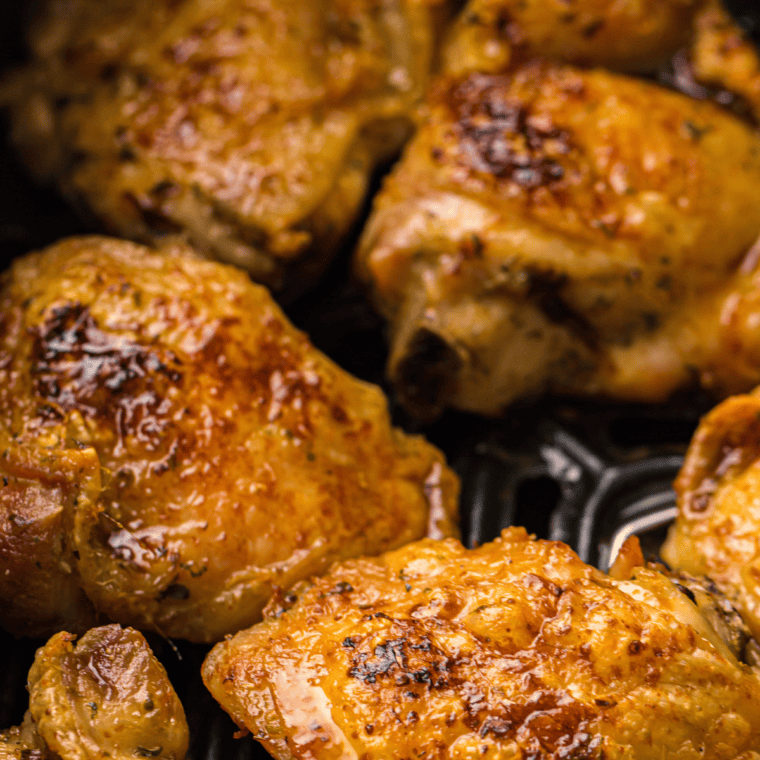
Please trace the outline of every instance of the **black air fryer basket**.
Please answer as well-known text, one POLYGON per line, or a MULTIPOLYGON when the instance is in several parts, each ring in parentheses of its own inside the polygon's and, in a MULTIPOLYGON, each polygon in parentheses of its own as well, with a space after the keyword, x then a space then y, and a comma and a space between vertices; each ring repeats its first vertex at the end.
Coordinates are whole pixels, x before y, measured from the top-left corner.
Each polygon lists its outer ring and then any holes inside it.
MULTIPOLYGON (((655 556, 676 513, 672 482, 681 464, 684 451, 701 415, 710 408, 710 400, 690 393, 659 406, 605 404, 553 398, 514 406, 498 421, 449 412, 431 426, 421 426, 394 407, 395 422, 410 431, 423 433, 443 450, 462 479, 462 528, 465 544, 474 545, 491 540, 508 525, 522 525, 539 537, 562 540, 575 549, 583 560, 606 570, 622 542, 633 533, 640 537, 645 556, 655 556)), ((296 324, 309 333, 314 343, 350 372, 384 386, 383 371, 386 350, 382 323, 347 279, 347 250, 317 291, 285 309, 296 324)), ((90 231, 54 193, 37 186, 25 174, 7 143, 7 124, 0 125, 0 266, 6 267, 11 258, 71 234, 90 231)), ((235 726, 216 704, 201 682, 200 668, 208 648, 148 635, 149 641, 166 668, 185 707, 191 732, 189 760, 243 760, 270 757, 252 738, 234 739, 235 726)), ((0 630, 0 730, 20 723, 28 703, 25 679, 40 641, 17 640, 0 630)), ((7 0, 0 4, 0 65, 7 68, 24 59, 23 26, 31 7, 26 0, 7 0)), ((760 7, 752 0, 724 2, 757 41, 760 37, 760 7)))

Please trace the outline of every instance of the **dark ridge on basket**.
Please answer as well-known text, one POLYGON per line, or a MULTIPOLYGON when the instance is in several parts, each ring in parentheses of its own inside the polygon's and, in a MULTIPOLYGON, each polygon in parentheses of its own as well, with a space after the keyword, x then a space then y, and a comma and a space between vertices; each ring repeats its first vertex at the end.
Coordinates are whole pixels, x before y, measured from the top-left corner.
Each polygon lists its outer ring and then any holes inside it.
POLYGON ((700 417, 711 405, 709 399, 694 396, 674 399, 666 405, 652 406, 553 401, 537 407, 515 407, 508 412, 502 424, 463 442, 453 462, 463 481, 463 530, 465 541, 471 546, 494 539, 508 525, 522 525, 540 537, 565 541, 586 561, 606 570, 623 540, 633 532, 641 536, 645 554, 655 555, 664 537, 665 528, 675 515, 674 498, 671 485, 681 465, 684 451, 700 417))
POLYGON ((86 228, 78 217, 54 191, 35 184, 22 167, 16 153, 7 143, 8 124, 6 116, 0 113, 0 271, 6 269, 13 258, 48 245, 66 236, 91 231, 86 228))
POLYGON ((753 40, 756 44, 760 44, 760 15, 756 0, 723 0, 724 5, 736 21, 753 40))
POLYGON ((17 725, 21 722, 28 703, 28 698, 25 687, 28 671, 33 661, 35 651, 42 642, 29 640, 15 641, 11 635, 0 629, 0 687, 0 732, 13 725, 17 725))
POLYGON ((174 642, 175 649, 166 641, 150 633, 147 637, 154 651, 164 665, 171 681, 183 703, 190 731, 190 748, 186 760, 258 760, 271 757, 250 735, 238 739, 233 738, 237 727, 215 701, 202 682, 200 671, 209 647, 181 642, 174 642))

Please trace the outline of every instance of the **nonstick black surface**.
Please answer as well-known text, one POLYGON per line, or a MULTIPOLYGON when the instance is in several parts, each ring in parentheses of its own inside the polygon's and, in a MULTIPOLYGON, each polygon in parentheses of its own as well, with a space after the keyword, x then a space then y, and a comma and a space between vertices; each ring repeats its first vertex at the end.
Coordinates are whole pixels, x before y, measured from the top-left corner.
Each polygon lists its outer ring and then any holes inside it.
MULTIPOLYGON (((711 401, 696 394, 686 394, 661 406, 621 405, 553 399, 515 405, 498 421, 449 412, 432 425, 421 426, 394 406, 394 420, 408 430, 425 434, 444 450, 462 479, 462 530, 467 545, 488 541, 510 524, 522 525, 540 537, 564 540, 585 560, 606 570, 621 542, 633 532, 640 536, 646 554, 656 555, 675 510, 671 486, 690 436, 711 401)), ((285 308, 295 323, 310 334, 315 344, 348 370, 365 379, 384 384, 385 344, 382 321, 374 315, 347 276, 348 249, 332 268, 318 290, 285 308)), ((6 141, 7 125, 0 120, 0 269, 14 257, 67 235, 98 230, 87 227, 52 190, 41 188, 27 177, 6 141)), ((208 648, 149 636, 185 706, 191 731, 190 760, 251 760, 270 757, 249 737, 233 740, 235 726, 210 697, 200 680, 200 667, 208 648)), ((0 729, 20 722, 27 705, 26 676, 39 641, 17 641, 0 630, 0 729)), ((24 59, 23 25, 35 5, 24 0, 0 0, 0 67, 8 69, 24 59)), ((760 38, 760 6, 752 0, 723 0, 756 41, 760 38)))

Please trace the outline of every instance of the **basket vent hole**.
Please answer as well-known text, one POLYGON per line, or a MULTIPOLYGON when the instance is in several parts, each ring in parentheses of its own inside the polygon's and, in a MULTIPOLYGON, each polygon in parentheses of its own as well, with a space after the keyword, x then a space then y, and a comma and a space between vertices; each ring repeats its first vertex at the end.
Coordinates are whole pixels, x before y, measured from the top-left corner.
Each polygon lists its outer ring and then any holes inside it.
POLYGON ((694 431, 694 423, 686 419, 634 417, 621 417, 611 422, 609 432, 612 443, 622 448, 630 448, 644 446, 679 444, 688 443, 694 431))
POLYGON ((548 535, 551 513, 558 507, 562 494, 560 486, 553 478, 546 476, 541 476, 525 479, 517 486, 515 494, 515 513, 514 524, 525 527, 528 532, 543 536, 548 535))

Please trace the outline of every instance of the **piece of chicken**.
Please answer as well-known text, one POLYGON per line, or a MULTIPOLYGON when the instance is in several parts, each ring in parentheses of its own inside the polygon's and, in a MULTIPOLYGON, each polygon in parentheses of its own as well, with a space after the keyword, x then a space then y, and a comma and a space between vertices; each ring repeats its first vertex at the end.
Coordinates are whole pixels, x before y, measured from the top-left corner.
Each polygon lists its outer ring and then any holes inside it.
POLYGON ((716 407, 701 422, 690 445, 683 467, 675 483, 678 498, 679 514, 662 549, 662 556, 670 565, 693 574, 708 575, 741 612, 755 636, 760 636, 760 388, 751 394, 732 397, 716 407))
POLYGON ((531 540, 523 529, 511 528, 497 541, 469 551, 453 540, 443 542, 421 541, 375 559, 358 559, 334 566, 325 577, 302 585, 269 606, 262 623, 214 647, 203 667, 204 682, 239 726, 247 728, 277 759, 472 758, 624 758, 628 760, 757 759, 760 742, 760 679, 750 667, 739 663, 692 601, 661 573, 637 566, 629 579, 615 580, 585 564, 563 543, 531 540))
POLYGON ((448 70, 459 75, 469 71, 493 74, 502 71, 515 59, 538 56, 586 66, 602 66, 619 71, 652 71, 666 62, 680 48, 691 43, 693 28, 705 4, 703 0, 553 0, 469 0, 447 35, 444 58, 448 70))
POLYGON ((113 624, 90 630, 75 644, 76 636, 59 632, 38 650, 28 678, 29 708, 21 725, 0 734, 0 759, 5 760, 133 760, 137 758, 158 758, 162 760, 183 760, 188 748, 189 732, 182 706, 163 668, 140 633, 113 624))
POLYGON ((410 131, 410 113, 428 76, 433 41, 443 0, 48 0, 31 35, 34 61, 5 91, 13 106, 13 139, 36 176, 57 181, 63 192, 111 231, 148 242, 175 233, 188 237, 202 253, 247 268, 258 281, 292 293, 310 286, 349 232, 361 208, 371 172, 396 151, 410 131))
POLYGON ((760 251, 751 248, 760 233, 760 138, 749 126, 717 106, 623 75, 535 60, 503 74, 442 77, 428 96, 429 110, 398 166, 384 183, 357 252, 357 272, 392 325, 389 374, 406 404, 419 415, 432 415, 447 406, 493 415, 515 399, 546 391, 646 401, 664 400, 674 389, 695 379, 719 393, 747 390, 760 381, 757 331, 749 324, 758 311, 755 271, 760 251))
POLYGON ((703 9, 696 17, 694 33, 687 61, 697 82, 718 87, 743 98, 757 121, 760 121, 760 58, 756 47, 735 23, 719 0, 708 0, 703 9))
POLYGON ((702 86, 714 86, 722 90, 722 100, 730 93, 743 97, 757 117, 760 113, 760 60, 755 46, 726 10, 720 0, 574 0, 571 4, 564 0, 469 0, 447 34, 442 57, 446 70, 460 76, 468 72, 500 73, 516 63, 536 56, 583 66, 600 66, 619 72, 650 72, 667 68, 676 61, 674 84, 702 97, 710 95, 702 86))
POLYGON ((313 347, 287 320, 264 287, 252 284, 245 273, 171 247, 155 253, 139 245, 100 237, 73 238, 15 261, 0 288, 0 478, 0 621, 15 634, 37 635, 66 626, 87 627, 97 612, 115 621, 194 641, 213 641, 256 622, 274 586, 288 586, 339 559, 380 552, 427 535, 456 535, 458 480, 436 448, 391 426, 385 397, 379 389, 351 377, 313 347))
MULTIPOLYGON (((649 562, 648 567, 664 574, 696 605, 705 618, 735 656, 742 661, 755 667, 760 667, 760 646, 737 609, 728 598, 709 577, 701 576, 695 577, 683 571, 673 570, 659 562, 649 562)), ((629 580, 636 568, 646 565, 637 536, 630 536, 623 545, 609 570, 609 575, 616 580, 629 580)))

